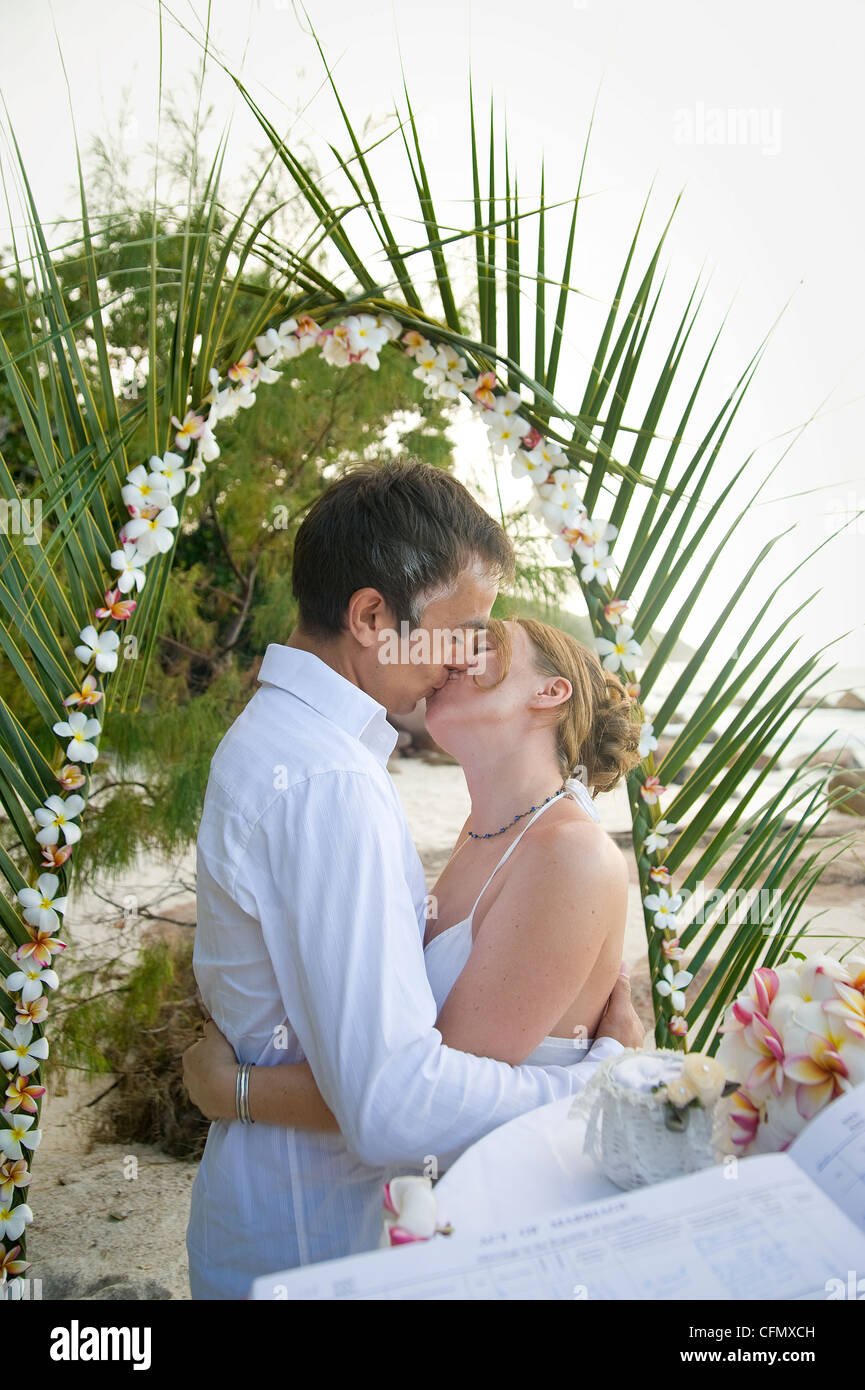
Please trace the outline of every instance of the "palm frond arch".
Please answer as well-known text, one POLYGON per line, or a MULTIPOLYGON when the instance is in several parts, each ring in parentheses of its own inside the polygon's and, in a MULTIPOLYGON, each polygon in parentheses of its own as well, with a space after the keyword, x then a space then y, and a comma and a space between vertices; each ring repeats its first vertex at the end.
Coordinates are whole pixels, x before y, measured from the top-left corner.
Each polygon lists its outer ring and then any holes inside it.
MULTIPOLYGON (((17 284, 32 265, 39 292, 19 301, 17 342, 0 330, 0 363, 39 479, 29 499, 0 454, 4 517, 23 521, 0 529, 0 642, 19 683, 21 706, 0 699, 0 800, 5 810, 0 962, 6 1107, 0 1114, 4 1273, 12 1291, 21 1275, 29 1208, 24 1200, 43 1096, 39 1069, 47 1054, 48 1000, 64 945, 62 919, 105 717, 111 709, 136 710, 154 648, 176 540, 207 464, 218 452, 217 425, 276 381, 280 365, 311 349, 339 368, 375 369, 379 352, 409 352, 430 395, 466 399, 485 418, 496 448, 533 482, 535 504, 559 556, 572 558, 600 656, 628 682, 641 715, 688 616, 765 477, 733 516, 720 543, 706 540, 713 521, 730 513, 733 488, 754 466, 749 456, 710 497, 721 449, 764 349, 748 364, 694 448, 684 442, 715 344, 697 370, 673 429, 659 427, 701 304, 694 286, 640 419, 625 419, 661 292, 656 283, 668 223, 641 270, 636 270, 642 213, 576 408, 570 409, 556 397, 586 153, 583 157, 559 278, 546 269, 544 181, 538 203, 526 211, 506 150, 502 169, 491 108, 489 162, 482 174, 474 106, 470 101, 471 222, 456 231, 439 225, 412 108, 399 126, 419 203, 424 239, 412 248, 397 244, 365 152, 340 101, 351 148, 347 156, 330 147, 349 189, 346 204, 334 205, 239 81, 237 87, 311 210, 319 235, 353 281, 348 292, 305 251, 279 245, 268 235, 267 218, 251 218, 252 199, 219 231, 221 147, 200 202, 187 209, 169 352, 160 356, 156 324, 157 230, 142 245, 143 292, 153 307, 146 392, 131 405, 118 397, 109 353, 111 304, 100 295, 91 219, 79 160, 81 267, 91 313, 75 317, 19 158, 18 170, 28 214, 28 247, 13 251, 17 284), (473 250, 478 335, 463 328, 448 258, 460 244, 473 250), (360 256, 347 229, 353 213, 365 218, 378 246, 374 263, 360 256), (527 368, 520 307, 527 281, 535 287, 534 333, 527 368), (411 270, 423 256, 433 265, 435 312, 425 301, 411 270), (535 269, 525 272, 520 257, 529 218, 537 231, 535 269), (255 261, 270 267, 266 290, 246 274, 255 261), (664 622, 664 634, 647 660, 640 645, 664 622), (42 505, 43 529, 27 525, 32 501, 42 505), (703 560, 695 582, 684 575, 695 552, 703 560), (53 734, 50 757, 33 727, 53 734)), ((802 936, 799 916, 827 861, 809 842, 830 806, 827 776, 790 773, 779 790, 760 800, 761 788, 807 712, 789 729, 791 715, 817 678, 820 652, 793 664, 783 636, 799 610, 786 611, 767 640, 757 632, 790 575, 749 606, 742 603, 775 540, 754 558, 720 616, 642 730, 642 761, 627 778, 659 1044, 713 1050, 724 1009, 756 966, 779 961, 802 936), (732 847, 719 886, 726 892, 772 890, 771 931, 761 914, 742 925, 690 1006, 683 992, 723 939, 724 922, 696 917, 684 926, 676 915, 732 847), (744 607, 746 616, 732 652, 657 766, 658 740, 716 644, 744 607), (738 709, 695 769, 688 762, 708 731, 731 708, 738 709), (760 674, 760 693, 737 704, 738 696, 760 674)))

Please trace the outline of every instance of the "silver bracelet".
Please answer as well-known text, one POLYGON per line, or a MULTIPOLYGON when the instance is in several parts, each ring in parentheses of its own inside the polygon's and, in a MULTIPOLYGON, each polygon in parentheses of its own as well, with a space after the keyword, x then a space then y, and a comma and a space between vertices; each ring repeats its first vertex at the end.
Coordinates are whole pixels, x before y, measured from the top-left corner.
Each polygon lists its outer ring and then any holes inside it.
POLYGON ((236 1105, 237 1117, 240 1122, 246 1124, 253 1124, 249 1104, 249 1074, 253 1063, 244 1063, 239 1066, 236 1081, 236 1105))

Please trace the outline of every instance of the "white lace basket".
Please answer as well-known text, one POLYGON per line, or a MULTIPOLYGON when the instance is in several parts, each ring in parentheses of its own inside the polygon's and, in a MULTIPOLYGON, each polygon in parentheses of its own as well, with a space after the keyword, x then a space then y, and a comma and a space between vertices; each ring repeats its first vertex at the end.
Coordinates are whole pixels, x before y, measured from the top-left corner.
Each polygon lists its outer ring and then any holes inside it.
POLYGON ((604 1175, 621 1188, 627 1190, 673 1178, 711 1166, 717 1160, 711 1143, 715 1107, 688 1106, 687 1123, 683 1130, 671 1130, 666 1123, 667 1106, 653 1094, 647 1083, 641 1089, 634 1081, 638 1068, 649 1074, 653 1069, 658 1079, 669 1079, 681 1064, 684 1053, 672 1050, 628 1049, 603 1063, 583 1091, 576 1096, 568 1117, 582 1118, 586 1123, 584 1150, 604 1175), (644 1059, 636 1068, 629 1063, 632 1058, 644 1059), (628 1062, 622 1077, 616 1074, 628 1062))

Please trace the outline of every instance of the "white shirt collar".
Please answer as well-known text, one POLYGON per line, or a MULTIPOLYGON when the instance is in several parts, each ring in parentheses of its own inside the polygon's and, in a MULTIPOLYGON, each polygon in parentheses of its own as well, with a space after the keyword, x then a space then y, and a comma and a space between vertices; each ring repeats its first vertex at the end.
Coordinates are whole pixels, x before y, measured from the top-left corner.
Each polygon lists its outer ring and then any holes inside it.
POLYGON ((288 691, 361 742, 384 764, 392 753, 398 737, 397 730, 388 722, 386 709, 360 688, 339 674, 314 654, 278 643, 272 643, 267 646, 258 675, 258 682, 272 685, 288 691))

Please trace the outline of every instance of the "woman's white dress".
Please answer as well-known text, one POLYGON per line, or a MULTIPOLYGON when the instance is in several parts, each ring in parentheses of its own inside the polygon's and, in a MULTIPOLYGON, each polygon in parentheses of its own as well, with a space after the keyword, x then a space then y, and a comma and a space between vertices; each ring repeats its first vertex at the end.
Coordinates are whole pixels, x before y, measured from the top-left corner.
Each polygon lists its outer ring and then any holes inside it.
MULTIPOLYGON (((439 1011, 466 964, 472 949, 472 922, 478 904, 491 880, 513 852, 528 829, 550 806, 556 804, 557 799, 540 806, 505 852, 484 885, 468 917, 432 938, 425 948, 425 968, 439 1011)), ((525 1064, 567 1066, 581 1062, 588 1054, 593 1039, 547 1036, 529 1056, 524 1059, 525 1064)), ((566 782, 567 793, 598 822, 600 817, 585 783, 574 778, 566 782)))

